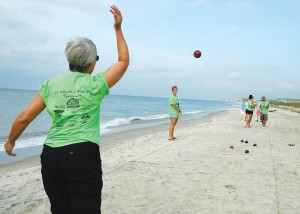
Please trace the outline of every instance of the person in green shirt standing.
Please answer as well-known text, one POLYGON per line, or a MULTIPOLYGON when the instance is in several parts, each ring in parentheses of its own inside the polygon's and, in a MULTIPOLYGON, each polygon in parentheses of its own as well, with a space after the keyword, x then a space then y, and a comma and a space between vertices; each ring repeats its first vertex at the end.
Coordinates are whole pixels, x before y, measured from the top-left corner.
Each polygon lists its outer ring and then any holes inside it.
POLYGON ((262 96, 262 101, 260 102, 261 112, 260 119, 262 122, 262 128, 266 128, 266 123, 268 119, 269 103, 270 102, 266 101, 266 97, 264 96, 262 96))
POLYGON ((174 136, 174 129, 177 123, 179 118, 182 116, 182 112, 180 108, 180 101, 178 97, 177 96, 177 86, 172 86, 172 94, 169 99, 169 111, 168 111, 170 119, 169 137, 168 141, 169 140, 174 140, 177 138, 175 137, 174 136))
POLYGON ((245 128, 251 128, 250 124, 253 116, 253 112, 255 107, 257 104, 255 104, 253 100, 254 100, 254 99, 253 95, 249 95, 248 103, 246 108, 247 120, 245 128))
POLYGON ((126 71, 129 64, 129 52, 121 27, 123 17, 117 7, 113 5, 110 10, 114 18, 114 28, 117 42, 118 61, 102 73, 92 74, 99 58, 95 44, 90 39, 83 37, 76 37, 68 41, 65 49, 65 53, 69 66, 70 72, 47 80, 41 85, 40 90, 32 101, 25 110, 18 115, 14 122, 4 148, 7 154, 11 156, 17 155, 13 151, 16 141, 31 122, 45 109, 46 109, 53 122, 47 138, 46 138, 41 156, 41 170, 44 188, 49 198, 51 205, 51 212, 57 214, 92 214, 101 213, 101 194, 103 185, 102 178, 102 168, 99 148, 100 142, 100 106, 104 96, 109 93, 109 89, 115 85, 122 77, 126 71))

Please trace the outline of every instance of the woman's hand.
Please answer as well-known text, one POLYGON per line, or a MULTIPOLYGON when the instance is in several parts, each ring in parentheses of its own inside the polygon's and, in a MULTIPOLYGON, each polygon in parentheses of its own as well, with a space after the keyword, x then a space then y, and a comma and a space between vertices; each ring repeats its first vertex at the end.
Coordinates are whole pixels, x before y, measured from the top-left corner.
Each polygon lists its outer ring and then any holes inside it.
POLYGON ((121 13, 119 9, 114 5, 112 5, 110 11, 114 16, 114 25, 115 29, 120 29, 121 27, 122 20, 123 18, 121 13))
POLYGON ((16 156, 16 154, 12 152, 13 149, 15 145, 15 142, 10 142, 8 140, 4 146, 4 148, 6 152, 9 156, 16 156))

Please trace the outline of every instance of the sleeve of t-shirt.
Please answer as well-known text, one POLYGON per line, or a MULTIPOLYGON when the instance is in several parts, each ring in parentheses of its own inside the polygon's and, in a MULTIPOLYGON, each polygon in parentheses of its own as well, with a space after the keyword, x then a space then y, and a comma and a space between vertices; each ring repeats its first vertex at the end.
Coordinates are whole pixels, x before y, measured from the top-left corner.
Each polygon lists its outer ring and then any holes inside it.
POLYGON ((92 90, 94 93, 98 93, 104 96, 109 94, 109 87, 107 82, 102 73, 99 73, 93 76, 92 77, 92 82, 91 87, 92 85, 92 90))
POLYGON ((48 84, 48 80, 44 81, 40 86, 40 87, 39 91, 42 98, 45 104, 47 105, 47 98, 49 94, 48 84))

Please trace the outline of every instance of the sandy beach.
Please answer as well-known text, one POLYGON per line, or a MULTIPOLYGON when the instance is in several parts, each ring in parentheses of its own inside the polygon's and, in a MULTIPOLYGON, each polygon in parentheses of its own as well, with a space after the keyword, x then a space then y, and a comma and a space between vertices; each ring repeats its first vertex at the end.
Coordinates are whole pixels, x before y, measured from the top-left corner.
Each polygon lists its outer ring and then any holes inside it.
MULTIPOLYGON (((102 213, 135 213, 139 214, 158 213, 257 213, 265 214, 272 213, 300 213, 300 114, 280 109, 269 113, 269 120, 265 129, 257 122, 255 114, 251 129, 244 128, 245 122, 240 117, 240 109, 232 109, 197 120, 185 121, 180 121, 175 129, 176 141, 168 141, 168 124, 114 134, 102 137, 101 152, 104 185, 102 193, 102 213), (241 139, 248 140, 248 144, 239 142, 241 139), (247 155, 244 150, 250 150, 247 155)), ((39 157, 32 157, 16 163, 0 165, 0 214, 11 214, 32 213, 36 214, 50 213, 50 205, 43 188, 40 171, 39 157)))

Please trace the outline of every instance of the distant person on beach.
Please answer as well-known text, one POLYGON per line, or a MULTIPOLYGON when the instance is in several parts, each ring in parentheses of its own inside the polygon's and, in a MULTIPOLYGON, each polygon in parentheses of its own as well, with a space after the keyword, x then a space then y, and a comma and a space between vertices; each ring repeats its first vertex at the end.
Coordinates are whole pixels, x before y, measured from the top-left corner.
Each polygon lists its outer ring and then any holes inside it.
POLYGON ((121 13, 117 7, 113 5, 110 10, 114 17, 114 27, 116 35, 118 56, 118 62, 110 67, 105 71, 91 76, 98 60, 97 50, 95 45, 90 39, 83 37, 76 37, 68 41, 65 50, 65 54, 69 64, 69 68, 71 72, 47 80, 41 85, 40 90, 32 101, 25 110, 18 115, 14 122, 6 144, 4 146, 6 153, 11 156, 17 155, 13 151, 16 141, 29 124, 46 108, 53 121, 50 131, 45 141, 43 150, 41 156, 41 171, 43 180, 44 188, 50 200, 51 206, 51 212, 57 214, 92 214, 101 213, 102 171, 101 161, 99 148, 100 142, 100 105, 105 95, 109 94, 109 89, 117 83, 123 76, 129 64, 129 55, 128 48, 121 29, 122 19, 121 13))
POLYGON ((248 115, 246 113, 247 108, 248 104, 248 100, 249 99, 245 98, 244 97, 246 106, 245 113, 245 117, 244 121, 247 121, 248 117, 248 115))
POLYGON ((177 138, 175 137, 174 136, 174 129, 178 121, 179 117, 183 116, 182 115, 182 112, 180 108, 180 101, 178 97, 177 96, 177 86, 172 86, 172 94, 169 99, 169 112, 170 122, 169 135, 169 139, 167 140, 174 140, 177 138))
POLYGON ((262 127, 265 128, 266 128, 266 123, 268 119, 269 103, 270 102, 266 101, 266 97, 264 96, 262 96, 262 101, 260 103, 261 108, 261 112, 260 119, 262 123, 262 127))
POLYGON ((241 120, 245 118, 246 116, 245 117, 246 113, 246 98, 242 98, 241 105, 241 120))
POLYGON ((257 105, 256 108, 257 106, 256 111, 257 118, 256 122, 259 122, 261 113, 260 104, 260 103, 259 101, 257 105))
POLYGON ((249 95, 248 103, 246 111, 247 116, 247 120, 245 128, 251 128, 250 124, 253 116, 253 112, 256 105, 253 100, 254 99, 253 95, 249 95))

